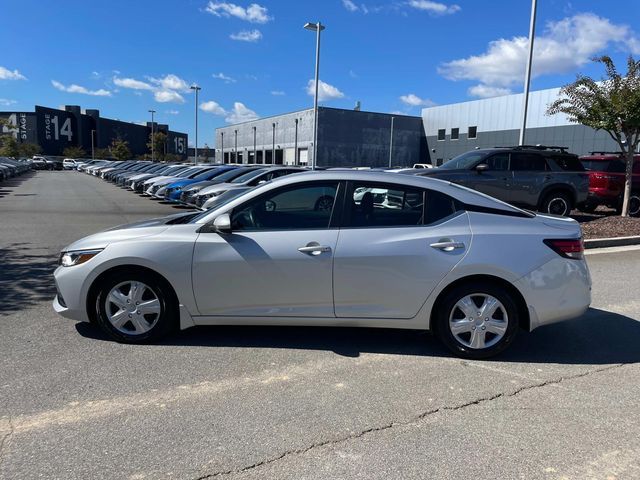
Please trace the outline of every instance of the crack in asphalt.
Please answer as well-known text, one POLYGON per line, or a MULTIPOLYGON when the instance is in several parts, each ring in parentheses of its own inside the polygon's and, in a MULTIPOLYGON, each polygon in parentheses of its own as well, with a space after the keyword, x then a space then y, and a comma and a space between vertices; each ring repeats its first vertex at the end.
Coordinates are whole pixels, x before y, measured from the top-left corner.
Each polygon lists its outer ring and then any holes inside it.
POLYGON ((271 464, 290 456, 305 454, 311 450, 329 445, 335 445, 363 437, 369 434, 384 431, 396 427, 410 425, 418 422, 429 416, 442 412, 459 410, 493 401, 502 398, 514 397, 523 392, 551 385, 559 384, 565 381, 586 377, 592 374, 615 369, 627 365, 627 363, 621 363, 568 376, 564 376, 531 385, 526 385, 510 392, 503 392, 469 401, 455 406, 443 406, 429 410, 405 420, 392 422, 360 431, 343 437, 314 443, 306 447, 289 450, 277 455, 244 467, 211 473, 196 478, 196 480, 202 480, 244 473, 262 466, 271 464))
POLYGON ((12 420, 12 416, 8 416, 8 421, 9 431, 4 435, 0 441, 0 468, 2 465, 4 456, 5 446, 8 446, 10 437, 14 434, 15 430, 12 420))

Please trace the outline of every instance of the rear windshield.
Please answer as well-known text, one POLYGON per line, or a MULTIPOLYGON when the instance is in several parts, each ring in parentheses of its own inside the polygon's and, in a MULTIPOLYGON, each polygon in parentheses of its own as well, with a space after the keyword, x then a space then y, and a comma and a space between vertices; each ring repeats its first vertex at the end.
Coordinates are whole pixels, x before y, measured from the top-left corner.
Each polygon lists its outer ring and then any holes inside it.
POLYGON ((585 168, 577 156, 571 155, 559 155, 557 156, 552 156, 553 161, 563 170, 568 171, 584 171, 585 168))
POLYGON ((582 164, 586 170, 595 171, 609 172, 614 173, 624 173, 625 169, 624 163, 621 160, 615 159, 613 160, 581 160, 582 164))

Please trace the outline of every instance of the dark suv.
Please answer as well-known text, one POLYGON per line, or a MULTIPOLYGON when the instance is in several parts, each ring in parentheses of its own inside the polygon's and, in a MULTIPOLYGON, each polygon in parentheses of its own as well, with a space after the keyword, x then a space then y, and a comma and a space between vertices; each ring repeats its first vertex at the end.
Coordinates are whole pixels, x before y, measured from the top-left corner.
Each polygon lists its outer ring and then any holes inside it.
POLYGON ((528 146, 502 147, 473 150, 452 159, 437 168, 426 170, 417 174, 423 176, 431 176, 463 185, 514 205, 557 215, 568 215, 574 206, 582 205, 586 202, 589 186, 589 177, 577 156, 566 152, 566 147, 528 146))
MULTIPOLYGON (((591 152, 590 155, 579 157, 589 176, 590 182, 588 199, 580 209, 591 214, 600 204, 616 209, 617 213, 621 213, 626 173, 626 161, 621 152, 591 152)), ((640 155, 634 155, 634 161, 632 179, 632 190, 629 208, 630 215, 635 216, 640 215, 640 155)))

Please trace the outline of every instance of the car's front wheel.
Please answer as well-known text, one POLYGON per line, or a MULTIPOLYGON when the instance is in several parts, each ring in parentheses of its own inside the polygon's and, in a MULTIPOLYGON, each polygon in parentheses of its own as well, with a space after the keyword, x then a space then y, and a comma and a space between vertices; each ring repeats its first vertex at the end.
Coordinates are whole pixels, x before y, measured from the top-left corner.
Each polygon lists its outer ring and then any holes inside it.
POLYGON ((476 359, 487 358, 496 355, 504 350, 512 343, 518 330, 519 318, 516 302, 511 293, 498 285, 484 282, 470 282, 458 286, 449 291, 436 308, 434 329, 437 336, 453 353, 463 358, 476 359))
POLYGON ((178 313, 178 308, 174 293, 169 286, 152 275, 134 271, 129 272, 121 271, 105 278, 99 286, 95 305, 97 323, 110 337, 119 342, 128 343, 149 343, 157 340, 171 331, 177 323, 178 313))

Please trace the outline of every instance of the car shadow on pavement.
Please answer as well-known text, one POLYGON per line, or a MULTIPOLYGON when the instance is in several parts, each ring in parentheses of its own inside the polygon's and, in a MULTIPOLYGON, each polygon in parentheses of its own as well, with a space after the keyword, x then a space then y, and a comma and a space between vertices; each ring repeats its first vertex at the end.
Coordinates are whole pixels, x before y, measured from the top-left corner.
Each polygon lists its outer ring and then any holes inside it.
MULTIPOLYGON (((346 357, 357 357, 362 353, 375 353, 434 357, 453 356, 430 334, 422 331, 366 328, 308 327, 218 326, 208 327, 195 327, 175 334, 161 341, 157 346, 177 346, 255 348, 273 348, 332 351, 346 357)), ((592 364, 632 363, 640 361, 640 321, 611 312, 591 308, 584 316, 574 320, 547 326, 530 333, 521 331, 512 346, 504 353, 495 358, 496 361, 527 363, 592 364)), ((97 328, 87 323, 78 323, 75 328, 82 335, 88 338, 108 341, 107 337, 97 328)))
POLYGON ((0 304, 0 315, 19 311, 46 300, 52 300, 55 294, 55 289, 52 274, 56 267, 57 256, 52 254, 46 249, 34 247, 27 243, 14 243, 0 249, 0 293, 2 297, 0 304))
POLYGON ((37 174, 35 173, 37 172, 31 171, 17 177, 12 178, 4 181, 0 181, 0 198, 1 198, 9 194, 14 190, 11 189, 17 187, 22 183, 37 174))

